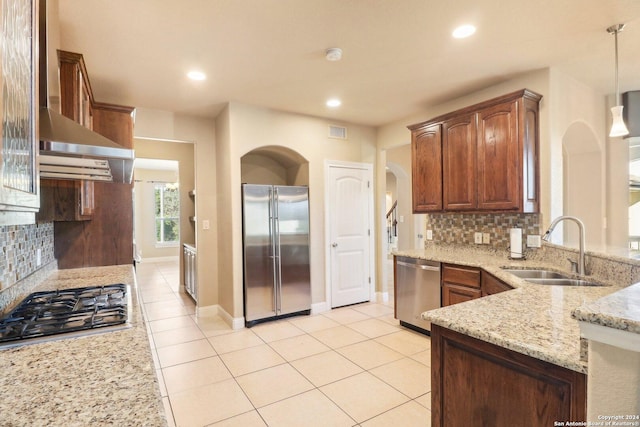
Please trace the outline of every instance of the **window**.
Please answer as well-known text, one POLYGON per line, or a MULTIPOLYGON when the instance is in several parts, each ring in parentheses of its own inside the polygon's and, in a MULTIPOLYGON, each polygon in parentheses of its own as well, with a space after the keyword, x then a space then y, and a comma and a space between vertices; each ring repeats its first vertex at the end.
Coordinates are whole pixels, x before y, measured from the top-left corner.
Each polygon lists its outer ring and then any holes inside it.
POLYGON ((174 245, 178 243, 179 239, 179 193, 178 184, 166 183, 168 184, 157 184, 154 186, 155 198, 155 219, 156 245, 174 245))

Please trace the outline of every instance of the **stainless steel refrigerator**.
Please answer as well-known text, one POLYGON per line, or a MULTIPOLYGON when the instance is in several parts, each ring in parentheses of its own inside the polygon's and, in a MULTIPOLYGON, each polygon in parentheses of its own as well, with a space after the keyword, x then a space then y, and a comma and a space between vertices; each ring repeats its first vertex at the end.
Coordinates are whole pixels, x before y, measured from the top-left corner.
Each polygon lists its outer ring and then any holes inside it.
POLYGON ((309 314, 311 302, 309 250, 309 215, 308 188, 300 186, 281 186, 242 184, 243 243, 244 283, 244 303, 245 325, 249 327, 266 320, 300 314, 309 314))

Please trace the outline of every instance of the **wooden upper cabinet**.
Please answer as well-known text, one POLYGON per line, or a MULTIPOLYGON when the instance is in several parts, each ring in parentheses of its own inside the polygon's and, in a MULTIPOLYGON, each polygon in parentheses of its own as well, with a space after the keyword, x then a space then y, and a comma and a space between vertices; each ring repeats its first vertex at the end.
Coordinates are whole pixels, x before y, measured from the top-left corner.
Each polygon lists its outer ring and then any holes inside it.
POLYGON ((102 103, 93 103, 93 129, 94 131, 126 148, 133 149, 133 117, 134 107, 125 106, 102 103))
POLYGON ((520 154, 521 148, 518 143, 517 116, 517 102, 510 101, 505 103, 486 108, 477 113, 478 119, 477 152, 478 156, 478 208, 484 210, 517 210, 519 206, 519 198, 521 183, 518 173, 521 155, 520 154))
POLYGON ((412 133, 412 188, 413 212, 420 213, 442 210, 442 149, 441 126, 438 123, 418 130, 412 133))
POLYGON ((468 115, 445 121, 443 127, 443 206, 445 210, 471 210, 476 209, 477 203, 476 174, 477 169, 476 154, 476 120, 475 115, 468 115))
POLYGON ((452 112, 428 121, 408 126, 412 132, 413 206, 415 214, 430 211, 494 212, 507 211, 529 213, 539 212, 539 122, 538 109, 541 96, 528 90, 524 89, 452 112), (441 151, 438 156, 430 154, 428 149, 419 147, 421 142, 425 146, 438 147, 437 132, 426 133, 427 129, 441 129, 441 151), (436 170, 439 157, 442 163, 442 175, 424 173, 425 170, 436 170), (442 198, 442 205, 439 209, 432 201, 442 198))
POLYGON ((82 54, 58 50, 59 69, 60 81, 60 96, 61 114, 77 122, 92 130, 92 105, 94 101, 90 84, 82 54))

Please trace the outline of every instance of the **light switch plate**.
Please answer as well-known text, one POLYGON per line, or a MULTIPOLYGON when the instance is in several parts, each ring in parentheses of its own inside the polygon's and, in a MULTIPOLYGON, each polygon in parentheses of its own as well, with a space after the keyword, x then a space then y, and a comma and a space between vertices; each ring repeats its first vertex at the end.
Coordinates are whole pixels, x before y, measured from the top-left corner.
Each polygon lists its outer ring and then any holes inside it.
POLYGON ((541 236, 539 235, 527 235, 527 239, 526 241, 527 247, 532 248, 540 248, 541 246, 541 236))
POLYGON ((203 220, 202 224, 203 230, 207 230, 210 229, 210 221, 208 220, 203 220))
POLYGON ((477 244, 482 244, 483 237, 481 232, 475 232, 474 235, 474 243, 477 244))
POLYGON ((427 230, 426 233, 426 239, 429 240, 433 240, 433 234, 432 230, 427 230))
POLYGON ((490 233, 483 233, 482 238, 482 243, 485 244, 490 244, 490 233))

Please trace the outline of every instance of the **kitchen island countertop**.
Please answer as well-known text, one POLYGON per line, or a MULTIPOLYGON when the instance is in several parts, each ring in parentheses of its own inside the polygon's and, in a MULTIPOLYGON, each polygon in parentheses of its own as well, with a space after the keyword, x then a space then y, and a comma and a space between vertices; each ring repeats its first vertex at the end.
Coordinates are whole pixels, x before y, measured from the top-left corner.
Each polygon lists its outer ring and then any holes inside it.
POLYGON ((541 268, 559 271, 557 266, 534 260, 529 261, 511 260, 501 253, 455 247, 433 247, 423 250, 396 251, 394 255, 411 257, 480 268, 512 286, 512 290, 422 313, 424 319, 441 326, 502 347, 582 373, 587 373, 587 363, 581 355, 581 342, 578 322, 572 316, 572 312, 580 306, 593 302, 623 288, 614 283, 601 287, 582 287, 535 285, 504 271, 502 267, 521 268, 541 268))
POLYGON ((128 265, 53 271, 34 291, 38 291, 122 283, 130 285, 132 290, 132 327, 127 329, 0 350, 0 388, 2 395, 0 402, 0 426, 167 426, 154 367, 146 328, 137 298, 136 282, 133 267, 128 265))

